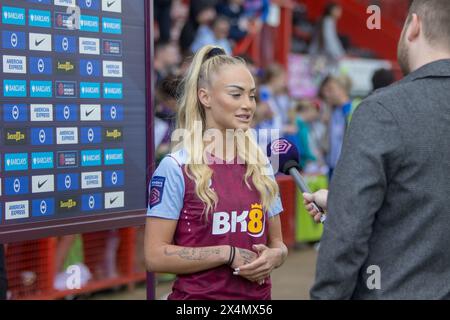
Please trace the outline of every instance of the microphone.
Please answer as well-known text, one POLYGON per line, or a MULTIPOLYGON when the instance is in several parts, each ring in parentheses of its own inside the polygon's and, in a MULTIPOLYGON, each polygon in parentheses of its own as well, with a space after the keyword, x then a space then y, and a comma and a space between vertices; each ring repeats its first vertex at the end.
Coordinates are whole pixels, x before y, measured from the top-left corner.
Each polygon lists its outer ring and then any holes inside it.
MULTIPOLYGON (((312 193, 299 172, 300 168, 299 161, 300 157, 297 148, 291 143, 287 140, 283 138, 272 141, 267 147, 267 152, 268 158, 272 161, 273 157, 278 157, 279 161, 279 172, 292 176, 297 187, 304 193, 312 193)), ((320 221, 322 224, 326 220, 326 216, 324 210, 314 202, 312 204, 316 210, 322 214, 320 221)))

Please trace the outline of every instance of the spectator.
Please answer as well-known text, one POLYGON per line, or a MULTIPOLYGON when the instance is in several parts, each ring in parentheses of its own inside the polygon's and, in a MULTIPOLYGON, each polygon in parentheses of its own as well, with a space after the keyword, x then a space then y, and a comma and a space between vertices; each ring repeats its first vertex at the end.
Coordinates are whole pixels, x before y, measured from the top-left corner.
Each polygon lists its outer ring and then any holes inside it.
POLYGON ((227 54, 230 55, 232 54, 232 50, 228 38, 230 27, 229 20, 225 17, 220 16, 216 18, 212 24, 212 29, 207 25, 203 25, 198 28, 196 37, 191 47, 192 52, 196 52, 204 46, 207 45, 211 45, 218 46, 224 49, 227 54))
POLYGON ((304 171, 310 173, 323 173, 325 163, 323 153, 323 143, 326 132, 326 127, 321 121, 319 106, 310 101, 299 101, 296 107, 296 124, 298 131, 297 136, 298 134, 297 140, 299 144, 299 150, 301 150, 301 160, 300 164, 304 171))
POLYGON ((377 70, 376 70, 372 78, 373 91, 377 90, 378 89, 386 87, 390 85, 395 82, 395 78, 393 73, 392 70, 384 69, 379 69, 377 70))
POLYGON ((159 40, 162 42, 169 42, 171 39, 170 35, 171 27, 171 14, 172 0, 154 0, 154 17, 158 24, 159 30, 159 40))
POLYGON ((229 38, 237 42, 246 36, 249 23, 249 19, 245 16, 244 7, 244 0, 223 0, 223 2, 218 4, 216 8, 218 14, 227 17, 230 23, 230 31, 229 38))
POLYGON ((181 55, 186 56, 192 54, 191 47, 200 26, 205 25, 209 25, 213 22, 216 17, 216 11, 215 9, 216 1, 212 0, 196 0, 194 1, 190 1, 189 17, 182 30, 180 36, 179 42, 179 46, 181 50, 181 55))
POLYGON ((260 95, 261 101, 268 104, 273 114, 273 118, 269 126, 273 129, 279 129, 283 132, 284 126, 289 125, 289 116, 288 118, 289 111, 293 106, 292 102, 287 93, 286 82, 286 73, 283 67, 277 64, 273 64, 268 66, 264 73, 264 74, 260 88, 260 95))
POLYGON ((179 51, 176 45, 172 43, 164 43, 160 42, 156 44, 155 49, 154 67, 156 74, 156 83, 157 85, 163 81, 166 78, 172 75, 177 75, 178 73, 177 68, 181 60, 180 56, 179 51))
POLYGON ((155 116, 155 124, 157 123, 161 129, 159 130, 155 127, 155 137, 160 135, 160 139, 155 139, 155 147, 157 148, 156 157, 157 162, 165 156, 169 152, 171 141, 171 136, 176 125, 177 101, 177 92, 180 81, 178 78, 170 77, 162 82, 158 88, 156 94, 157 104, 155 116))
POLYGON ((329 178, 331 179, 333 172, 339 158, 343 142, 345 132, 353 107, 349 94, 350 90, 350 84, 348 80, 342 80, 345 78, 340 78, 329 76, 324 79, 319 90, 319 96, 331 109, 331 114, 328 125, 329 149, 326 159, 329 170, 329 178))
POLYGON ((327 5, 323 15, 316 28, 311 45, 308 52, 312 55, 323 55, 330 60, 330 63, 335 63, 345 56, 345 51, 337 32, 337 20, 339 20, 342 14, 342 10, 341 6, 335 3, 331 3, 327 5))

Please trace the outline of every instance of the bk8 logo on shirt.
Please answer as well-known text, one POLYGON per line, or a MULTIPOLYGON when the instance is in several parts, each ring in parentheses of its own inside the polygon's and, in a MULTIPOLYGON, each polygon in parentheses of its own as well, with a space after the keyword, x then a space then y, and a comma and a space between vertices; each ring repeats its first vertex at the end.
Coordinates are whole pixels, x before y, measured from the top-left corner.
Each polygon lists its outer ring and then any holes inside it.
POLYGON ((246 232, 253 237, 260 237, 263 235, 265 227, 265 216, 261 204, 252 204, 250 211, 244 210, 239 216, 237 211, 232 211, 231 214, 227 212, 215 212, 213 215, 213 220, 212 235, 220 235, 228 233, 246 232))

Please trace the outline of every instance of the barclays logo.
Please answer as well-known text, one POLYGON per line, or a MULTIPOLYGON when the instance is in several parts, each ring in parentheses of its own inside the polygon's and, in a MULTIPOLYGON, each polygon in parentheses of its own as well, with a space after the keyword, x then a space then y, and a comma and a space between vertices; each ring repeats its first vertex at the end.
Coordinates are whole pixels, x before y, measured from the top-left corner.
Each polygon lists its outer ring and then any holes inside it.
POLYGON ((122 21, 121 19, 107 18, 102 18, 102 31, 103 33, 116 34, 122 34, 122 21))
POLYGON ((27 95, 27 84, 26 80, 4 80, 3 83, 3 92, 5 97, 26 97, 27 95))
POLYGON ((25 24, 25 9, 21 8, 5 6, 3 6, 2 11, 2 23, 5 24, 17 25, 24 26, 25 24))

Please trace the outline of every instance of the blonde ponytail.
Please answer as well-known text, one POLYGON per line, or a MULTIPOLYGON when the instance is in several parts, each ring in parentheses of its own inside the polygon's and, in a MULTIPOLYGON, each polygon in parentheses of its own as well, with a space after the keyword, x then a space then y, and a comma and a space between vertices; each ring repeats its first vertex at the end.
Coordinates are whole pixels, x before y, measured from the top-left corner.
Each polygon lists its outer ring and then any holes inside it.
MULTIPOLYGON (((185 170, 188 177, 195 182, 195 191, 197 195, 205 205, 204 211, 207 219, 207 214, 217 207, 218 197, 209 184, 213 173, 205 158, 205 148, 203 138, 206 128, 206 120, 205 111, 198 98, 198 91, 200 87, 208 84, 211 73, 217 72, 222 65, 245 65, 244 60, 223 54, 209 57, 211 50, 219 48, 214 46, 205 46, 196 53, 184 79, 181 84, 181 93, 178 103, 177 129, 183 129, 186 134, 182 138, 182 143, 178 146, 187 151, 188 158, 185 170)), ((278 194, 278 186, 272 178, 266 175, 264 171, 267 165, 267 159, 248 130, 237 141, 238 157, 244 160, 247 168, 244 178, 246 185, 250 188, 248 180, 251 176, 253 184, 260 194, 263 208, 267 210, 278 194)))

